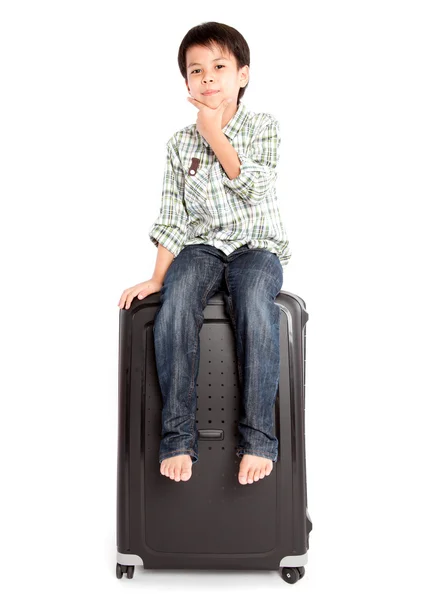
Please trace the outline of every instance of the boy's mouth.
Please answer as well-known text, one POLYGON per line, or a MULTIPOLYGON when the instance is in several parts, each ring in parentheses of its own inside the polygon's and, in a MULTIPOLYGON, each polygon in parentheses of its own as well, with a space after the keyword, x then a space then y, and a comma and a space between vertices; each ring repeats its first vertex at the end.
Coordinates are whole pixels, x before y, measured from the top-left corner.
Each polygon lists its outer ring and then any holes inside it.
POLYGON ((214 95, 220 91, 218 90, 207 90, 206 92, 202 92, 202 95, 206 96, 210 96, 214 95))

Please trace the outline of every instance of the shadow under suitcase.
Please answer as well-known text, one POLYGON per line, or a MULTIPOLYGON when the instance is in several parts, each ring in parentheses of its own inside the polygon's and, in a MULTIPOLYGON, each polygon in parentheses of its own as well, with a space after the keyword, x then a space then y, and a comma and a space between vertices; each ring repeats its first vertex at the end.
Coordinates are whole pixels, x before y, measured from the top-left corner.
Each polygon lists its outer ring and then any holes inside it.
POLYGON ((275 408, 275 434, 279 442, 279 456, 270 475, 252 484, 242 485, 237 479, 240 461, 235 452, 239 439, 238 427, 240 400, 234 333, 225 309, 222 289, 209 299, 204 311, 204 320, 200 333, 200 360, 197 381, 197 414, 199 461, 193 465, 191 478, 186 482, 176 482, 161 474, 158 456, 161 432, 162 398, 157 376, 153 335, 153 321, 160 304, 160 293, 152 294, 141 300, 134 299, 129 309, 121 309, 119 319, 119 391, 117 498, 117 577, 133 577, 135 565, 141 565, 147 569, 281 570, 282 579, 293 584, 304 576, 312 524, 307 507, 305 440, 305 391, 306 325, 308 318, 304 301, 296 295, 281 290, 275 300, 281 310, 280 335, 280 376, 275 408))

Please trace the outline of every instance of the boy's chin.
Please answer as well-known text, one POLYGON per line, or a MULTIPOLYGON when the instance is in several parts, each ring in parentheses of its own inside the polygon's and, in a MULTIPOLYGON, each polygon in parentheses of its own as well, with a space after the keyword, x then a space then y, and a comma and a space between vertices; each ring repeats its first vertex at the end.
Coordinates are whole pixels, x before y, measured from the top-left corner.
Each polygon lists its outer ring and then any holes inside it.
POLYGON ((216 94, 212 96, 201 96, 201 98, 200 102, 211 108, 216 108, 220 105, 223 100, 223 99, 222 95, 220 98, 220 94, 216 94))

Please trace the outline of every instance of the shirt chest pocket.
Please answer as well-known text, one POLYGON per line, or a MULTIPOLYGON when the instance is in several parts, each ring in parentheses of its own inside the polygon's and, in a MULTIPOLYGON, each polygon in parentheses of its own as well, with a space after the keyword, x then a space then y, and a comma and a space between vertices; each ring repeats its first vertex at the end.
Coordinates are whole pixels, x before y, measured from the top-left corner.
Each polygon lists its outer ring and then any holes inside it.
POLYGON ((192 212, 200 217, 208 216, 221 219, 229 214, 231 210, 230 203, 226 191, 222 182, 223 173, 219 161, 206 166, 197 165, 196 161, 192 158, 187 166, 188 167, 185 173, 185 189, 186 203, 192 212), (193 170, 194 174, 190 174, 193 170))

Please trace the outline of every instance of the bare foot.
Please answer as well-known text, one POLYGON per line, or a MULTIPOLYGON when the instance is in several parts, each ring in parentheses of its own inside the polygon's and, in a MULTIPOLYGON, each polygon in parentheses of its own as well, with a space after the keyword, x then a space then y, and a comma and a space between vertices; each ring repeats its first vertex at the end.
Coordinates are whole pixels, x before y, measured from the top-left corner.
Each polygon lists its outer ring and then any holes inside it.
POLYGON ((185 481, 189 480, 192 474, 192 460, 190 455, 178 455, 173 457, 166 459, 161 462, 160 470, 161 474, 167 477, 178 482, 181 480, 185 481))
POLYGON ((244 485, 248 483, 250 484, 269 475, 272 471, 273 467, 273 461, 259 456, 244 454, 241 461, 238 478, 239 482, 244 485))

